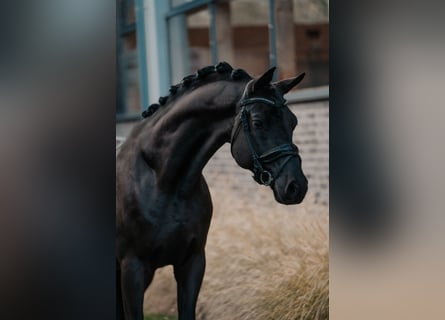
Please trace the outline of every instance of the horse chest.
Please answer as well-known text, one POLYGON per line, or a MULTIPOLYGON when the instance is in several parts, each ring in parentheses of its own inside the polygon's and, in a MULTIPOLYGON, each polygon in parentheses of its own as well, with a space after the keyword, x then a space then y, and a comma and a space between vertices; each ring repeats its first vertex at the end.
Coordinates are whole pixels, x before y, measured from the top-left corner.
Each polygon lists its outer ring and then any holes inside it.
POLYGON ((185 259, 192 252, 203 247, 206 241, 207 233, 209 228, 212 212, 210 198, 202 197, 196 195, 185 199, 179 199, 176 197, 163 197, 160 199, 154 199, 144 212, 144 225, 146 226, 140 236, 139 242, 143 248, 140 252, 157 267, 163 266, 169 264, 174 264, 185 259))

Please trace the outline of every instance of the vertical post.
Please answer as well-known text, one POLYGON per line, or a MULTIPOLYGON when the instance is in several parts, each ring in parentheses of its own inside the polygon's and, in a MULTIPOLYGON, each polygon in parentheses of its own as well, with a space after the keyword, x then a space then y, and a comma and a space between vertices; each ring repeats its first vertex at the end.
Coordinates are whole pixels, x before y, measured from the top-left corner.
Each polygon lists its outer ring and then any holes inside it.
MULTIPOLYGON (((269 61, 270 67, 275 66, 277 66, 277 54, 276 43, 275 12, 275 0, 269 0, 269 61)), ((277 75, 275 72, 273 79, 274 81, 277 80, 277 75)))
POLYGON ((170 75, 168 29, 166 15, 169 9, 169 1, 145 0, 146 33, 147 37, 146 46, 148 66, 148 82, 149 96, 157 100, 159 96, 168 94, 168 89, 171 82, 170 75))
POLYGON ((184 75, 191 73, 189 42, 188 37, 187 18, 186 14, 179 14, 172 17, 168 20, 169 34, 168 40, 170 47, 169 49, 170 55, 171 77, 172 83, 176 83, 180 82, 184 75))
POLYGON ((208 6, 210 15, 210 27, 209 31, 210 33, 209 37, 210 41, 210 46, 212 61, 213 64, 216 64, 218 61, 218 45, 217 41, 216 22, 216 7, 214 1, 211 1, 208 6))
POLYGON ((226 61, 234 66, 234 55, 232 35, 231 15, 229 2, 218 2, 214 5, 216 5, 216 38, 218 50, 218 58, 222 61, 226 61))
POLYGON ((295 75, 296 71, 295 46, 294 20, 293 13, 293 0, 276 0, 276 34, 277 54, 280 64, 278 71, 280 78, 288 78, 295 75))

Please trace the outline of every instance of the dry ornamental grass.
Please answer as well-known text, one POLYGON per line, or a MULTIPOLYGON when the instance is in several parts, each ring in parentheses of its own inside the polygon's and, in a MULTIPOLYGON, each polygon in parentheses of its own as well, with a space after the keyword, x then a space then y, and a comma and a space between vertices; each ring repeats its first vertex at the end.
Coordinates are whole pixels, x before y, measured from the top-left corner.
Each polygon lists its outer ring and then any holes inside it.
MULTIPOLYGON (((264 319, 269 320, 328 319, 328 306, 329 302, 328 211, 327 207, 312 205, 310 199, 297 206, 284 206, 275 202, 269 189, 262 187, 251 202, 232 191, 218 194, 212 190, 214 201, 214 213, 206 247, 207 259, 206 273, 198 301, 197 313, 200 320, 253 320, 264 319)), ((155 279, 146 294, 145 313, 176 314, 176 290, 171 266, 157 271, 155 279)))

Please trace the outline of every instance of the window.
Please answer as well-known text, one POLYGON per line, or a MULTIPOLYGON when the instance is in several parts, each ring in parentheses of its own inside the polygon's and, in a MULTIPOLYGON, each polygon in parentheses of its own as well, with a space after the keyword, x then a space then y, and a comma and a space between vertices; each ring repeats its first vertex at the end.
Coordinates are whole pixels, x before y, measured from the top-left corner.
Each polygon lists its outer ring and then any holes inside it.
POLYGON ((281 79, 293 76, 301 72, 306 72, 307 76, 299 88, 327 86, 329 81, 329 67, 328 0, 234 0, 230 1, 218 0, 171 0, 167 15, 169 34, 168 40, 171 70, 171 83, 179 82, 184 75, 194 72, 198 68, 224 60, 237 67, 242 67, 254 75, 259 75, 273 65, 278 65, 278 77, 281 79))
POLYGON ((146 80, 145 60, 143 11, 142 13, 138 6, 143 2, 139 0, 118 0, 117 9, 117 46, 118 50, 117 59, 117 77, 118 81, 117 86, 117 113, 118 117, 132 116, 134 117, 139 116, 147 99, 147 90, 145 90, 146 80))
POLYGON ((329 69, 329 32, 328 0, 158 0, 118 0, 118 77, 119 81, 118 116, 139 116, 142 109, 155 102, 159 96, 166 95, 171 84, 180 82, 183 77, 206 65, 215 64, 219 61, 227 61, 233 66, 245 69, 254 76, 259 75, 272 66, 278 66, 277 80, 294 76, 302 72, 306 72, 306 78, 292 95, 303 99, 328 99, 329 69), (318 89, 305 91, 304 88, 318 89))

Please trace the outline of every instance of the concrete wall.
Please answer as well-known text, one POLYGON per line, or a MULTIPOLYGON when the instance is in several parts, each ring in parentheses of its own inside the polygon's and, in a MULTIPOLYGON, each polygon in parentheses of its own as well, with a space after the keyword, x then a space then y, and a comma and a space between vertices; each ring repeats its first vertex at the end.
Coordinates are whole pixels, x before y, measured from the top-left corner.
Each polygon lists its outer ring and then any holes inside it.
MULTIPOLYGON (((303 163, 303 169, 309 181, 309 189, 306 201, 321 204, 328 204, 329 200, 329 107, 328 100, 319 102, 303 103, 289 105, 291 109, 297 116, 299 123, 294 132, 294 141, 299 147, 303 163)), ((226 144, 217 152, 204 169, 204 174, 211 189, 212 193, 223 193, 229 189, 234 190, 248 201, 256 200, 260 201, 269 191, 265 191, 266 187, 257 185, 251 177, 251 173, 237 166, 230 153, 230 145, 226 144)), ((116 136, 126 136, 133 125, 132 123, 117 123, 116 136)))

